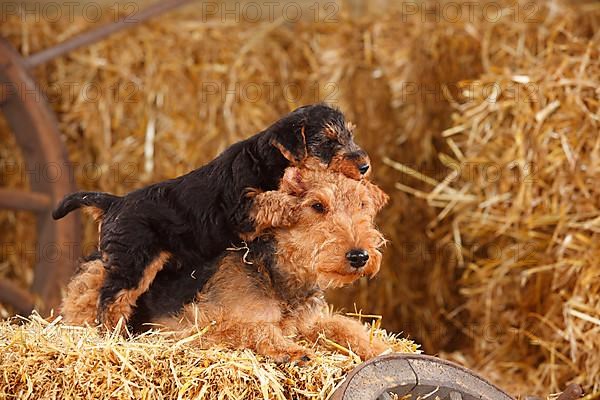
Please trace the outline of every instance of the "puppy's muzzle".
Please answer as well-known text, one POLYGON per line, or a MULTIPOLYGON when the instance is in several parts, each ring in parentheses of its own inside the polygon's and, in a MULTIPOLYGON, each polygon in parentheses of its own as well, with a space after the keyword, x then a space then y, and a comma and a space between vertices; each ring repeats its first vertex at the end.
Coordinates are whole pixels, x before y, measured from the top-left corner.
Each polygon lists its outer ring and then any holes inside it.
POLYGON ((370 161, 367 153, 362 150, 357 150, 359 151, 354 151, 346 154, 345 157, 349 162, 353 163, 361 175, 366 175, 370 168, 370 161))
POLYGON ((351 266, 354 268, 360 268, 366 265, 369 259, 369 255, 367 251, 363 249, 353 249, 346 253, 346 258, 351 266))

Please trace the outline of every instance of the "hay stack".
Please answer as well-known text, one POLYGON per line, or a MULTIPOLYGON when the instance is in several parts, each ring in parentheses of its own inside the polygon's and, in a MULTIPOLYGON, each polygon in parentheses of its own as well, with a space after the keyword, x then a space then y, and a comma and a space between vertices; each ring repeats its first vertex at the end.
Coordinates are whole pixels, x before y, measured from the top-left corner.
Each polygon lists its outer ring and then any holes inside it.
POLYGON ((567 2, 527 2, 501 1, 477 2, 473 11, 473 2, 423 2, 422 9, 454 9, 459 6, 463 17, 455 20, 425 16, 421 13, 406 15, 401 12, 392 12, 374 22, 372 32, 375 58, 389 89, 389 107, 383 115, 384 121, 395 120, 393 137, 383 137, 374 129, 368 131, 372 138, 381 142, 372 152, 376 159, 376 178, 389 191, 398 187, 404 189, 392 195, 392 205, 382 213, 383 229, 391 240, 384 257, 386 264, 379 279, 345 291, 337 300, 350 307, 355 298, 360 306, 368 305, 387 317, 391 315, 403 322, 397 328, 415 335, 428 352, 470 348, 469 337, 471 333, 463 327, 466 316, 462 314, 464 299, 460 291, 464 263, 455 249, 461 245, 452 222, 446 218, 440 223, 436 221, 440 206, 445 207, 448 201, 436 202, 424 195, 432 187, 424 175, 440 183, 448 173, 448 159, 443 157, 458 146, 452 139, 448 140, 442 133, 456 124, 451 115, 464 90, 476 85, 482 73, 492 73, 506 69, 528 70, 528 59, 545 58, 544 45, 552 46, 554 37, 560 32, 586 41, 595 35, 600 25, 600 9, 597 4, 571 4, 567 2), (399 166, 394 161, 401 161, 403 174, 399 175, 392 170, 399 166), (503 10, 499 15, 482 13, 486 10, 503 10), (418 194, 408 188, 421 190, 418 194))
MULTIPOLYGON (((43 399, 50 398, 134 398, 157 399, 167 398, 238 399, 287 399, 291 396, 298 399, 326 399, 347 373, 359 363, 355 356, 323 350, 320 343, 315 344, 317 357, 305 367, 290 365, 275 365, 249 351, 234 351, 222 349, 198 350, 193 344, 201 335, 178 341, 156 332, 150 333, 134 339, 125 339, 116 334, 100 335, 96 329, 64 326, 59 318, 49 322, 34 315, 27 323, 18 325, 7 322, 0 323, 0 368, 2 375, 0 382, 0 397, 10 397, 43 399)), ((418 349, 411 341, 387 336, 396 351, 414 353, 418 349)))
POLYGON ((473 340, 466 359, 475 369, 485 371, 507 387, 528 387, 527 391, 541 394, 559 390, 570 380, 583 384, 588 391, 600 391, 600 191, 598 187, 600 166, 600 36, 584 37, 573 35, 568 16, 534 32, 512 30, 508 35, 517 37, 524 47, 509 48, 509 41, 491 46, 497 61, 501 59, 503 46, 508 52, 516 51, 504 68, 489 66, 479 79, 464 84, 453 126, 441 134, 447 138, 451 151, 439 155, 452 172, 444 179, 433 183, 429 193, 422 195, 440 211, 429 227, 447 231, 446 240, 455 243, 462 272, 460 283, 466 319, 461 328, 473 340))

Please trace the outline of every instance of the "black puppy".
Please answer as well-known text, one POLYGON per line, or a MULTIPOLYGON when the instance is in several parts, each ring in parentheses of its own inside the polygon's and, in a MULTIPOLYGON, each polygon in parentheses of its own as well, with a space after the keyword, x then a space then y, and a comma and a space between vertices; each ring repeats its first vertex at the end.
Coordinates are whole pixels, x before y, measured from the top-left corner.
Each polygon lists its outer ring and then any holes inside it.
POLYGON ((240 243, 240 237, 257 230, 257 223, 250 215, 254 197, 248 195, 248 189, 275 190, 287 166, 315 161, 355 179, 360 179, 369 169, 368 155, 354 143, 351 128, 340 111, 324 104, 300 107, 284 117, 265 130, 243 141, 234 144, 209 163, 183 176, 141 188, 122 197, 98 192, 79 192, 66 196, 52 214, 56 220, 81 207, 89 212, 101 223, 99 249, 107 273, 100 295, 98 307, 99 322, 110 328, 114 327, 120 318, 129 319, 139 297, 146 292, 162 269, 154 294, 165 297, 165 309, 169 308, 168 297, 178 297, 172 307, 179 307, 187 298, 191 299, 212 275, 213 260, 229 247, 240 243), (175 278, 188 274, 185 281, 175 278))

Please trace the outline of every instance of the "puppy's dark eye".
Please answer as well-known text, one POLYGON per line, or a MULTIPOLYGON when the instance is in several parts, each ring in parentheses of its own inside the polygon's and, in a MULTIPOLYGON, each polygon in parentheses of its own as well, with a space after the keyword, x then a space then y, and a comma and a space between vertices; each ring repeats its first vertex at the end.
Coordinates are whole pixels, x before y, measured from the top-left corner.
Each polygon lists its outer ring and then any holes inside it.
POLYGON ((321 213, 325 213, 325 207, 322 203, 318 202, 314 203, 311 206, 316 212, 321 213))

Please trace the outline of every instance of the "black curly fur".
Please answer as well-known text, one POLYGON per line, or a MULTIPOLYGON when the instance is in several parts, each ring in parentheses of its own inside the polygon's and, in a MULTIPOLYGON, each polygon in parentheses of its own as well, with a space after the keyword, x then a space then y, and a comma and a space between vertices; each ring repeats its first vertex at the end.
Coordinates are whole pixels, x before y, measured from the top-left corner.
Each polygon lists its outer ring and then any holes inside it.
POLYGON ((75 192, 64 197, 52 214, 53 219, 58 219, 62 218, 72 211, 82 207, 92 207, 97 209, 104 213, 109 209, 112 204, 122 198, 120 197, 106 193, 96 192, 75 192))
MULTIPOLYGON (((292 163, 299 162, 308 156, 316 157, 327 165, 335 155, 341 154, 350 159, 365 154, 354 142, 341 112, 322 103, 299 108, 284 117, 265 130, 243 141, 234 144, 209 163, 183 176, 147 186, 121 197, 105 193, 81 192, 67 195, 52 214, 57 219, 80 207, 94 207, 102 211, 102 220, 99 248, 104 257, 104 263, 108 273, 100 295, 99 309, 105 308, 120 290, 136 288, 148 264, 164 250, 172 254, 167 264, 157 276, 150 289, 143 297, 144 308, 154 307, 165 313, 175 312, 192 299, 214 272, 216 261, 228 246, 239 244, 239 233, 253 231, 253 224, 248 215, 253 201, 244 195, 248 187, 264 190, 275 190, 286 168, 292 163), (337 139, 323 134, 326 125, 336 127, 337 139)), ((140 308, 138 319, 144 315, 140 308)))

